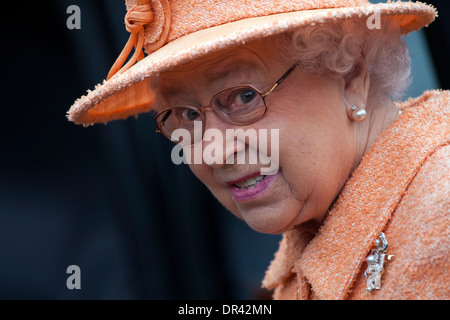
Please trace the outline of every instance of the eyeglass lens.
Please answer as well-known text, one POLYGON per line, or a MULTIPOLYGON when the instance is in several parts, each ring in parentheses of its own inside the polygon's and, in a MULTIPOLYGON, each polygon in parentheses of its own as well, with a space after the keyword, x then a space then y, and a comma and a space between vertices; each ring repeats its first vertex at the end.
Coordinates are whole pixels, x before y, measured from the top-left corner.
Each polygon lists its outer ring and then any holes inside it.
MULTIPOLYGON (((265 102, 258 90, 250 86, 243 86, 223 90, 214 96, 211 102, 212 109, 223 119, 233 123, 243 125, 252 123, 258 120, 265 114, 266 110, 265 102)), ((194 121, 204 121, 204 117, 201 109, 191 106, 175 106, 158 115, 157 120, 160 129, 166 137, 171 138, 173 132, 177 129, 186 129, 194 138, 194 121)))

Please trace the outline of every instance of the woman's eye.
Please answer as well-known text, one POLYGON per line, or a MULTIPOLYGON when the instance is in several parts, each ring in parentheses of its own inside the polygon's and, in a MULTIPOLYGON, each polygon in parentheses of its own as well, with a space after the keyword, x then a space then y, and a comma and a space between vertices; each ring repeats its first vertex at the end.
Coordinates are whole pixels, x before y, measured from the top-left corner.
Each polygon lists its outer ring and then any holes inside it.
POLYGON ((250 89, 246 89, 237 94, 233 102, 237 105, 247 104, 251 102, 256 96, 257 94, 254 90, 250 89))
POLYGON ((231 111, 236 111, 241 109, 245 107, 246 108, 253 106, 253 104, 257 102, 256 98, 258 94, 256 91, 250 88, 244 88, 236 90, 229 93, 227 100, 227 104, 221 104, 225 106, 229 113, 231 111))
POLYGON ((199 113, 197 111, 190 109, 184 109, 182 113, 182 119, 186 121, 194 121, 199 118, 199 113))

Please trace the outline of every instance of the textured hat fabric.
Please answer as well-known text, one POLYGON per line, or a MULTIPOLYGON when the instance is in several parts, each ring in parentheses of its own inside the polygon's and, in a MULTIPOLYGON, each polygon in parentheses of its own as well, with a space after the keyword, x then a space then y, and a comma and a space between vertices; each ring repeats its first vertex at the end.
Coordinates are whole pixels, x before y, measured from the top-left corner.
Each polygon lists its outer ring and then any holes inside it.
MULTIPOLYGON (((106 81, 97 85, 93 91, 88 90, 88 94, 77 99, 68 112, 68 119, 78 124, 88 125, 120 119, 150 111, 153 107, 154 93, 149 85, 152 77, 173 67, 196 59, 210 53, 238 44, 292 30, 302 26, 352 19, 366 19, 375 13, 394 19, 398 22, 403 35, 430 24, 438 14, 432 6, 421 3, 403 2, 372 4, 367 0, 202 0, 126 0, 127 15, 125 19, 127 30, 134 32, 126 46, 129 53, 133 45, 136 49, 135 59, 141 60, 132 66, 133 61, 129 61, 126 66, 106 81), (142 47, 148 55, 144 58, 141 51, 142 47)), ((124 60, 128 53, 123 51, 118 60, 124 60)))

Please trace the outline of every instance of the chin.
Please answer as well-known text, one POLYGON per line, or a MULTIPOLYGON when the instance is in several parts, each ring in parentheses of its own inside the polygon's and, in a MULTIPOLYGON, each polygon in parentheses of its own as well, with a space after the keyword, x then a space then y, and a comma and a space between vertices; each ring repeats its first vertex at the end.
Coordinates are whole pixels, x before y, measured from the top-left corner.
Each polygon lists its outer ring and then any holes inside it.
POLYGON ((286 226, 280 227, 282 228, 275 227, 272 225, 255 223, 253 222, 248 222, 246 221, 249 227, 256 231, 261 233, 277 235, 277 234, 281 234, 292 229, 291 227, 286 226))
POLYGON ((285 214, 279 215, 283 210, 278 209, 276 213, 271 210, 264 212, 266 210, 253 210, 246 212, 240 213, 240 217, 247 223, 249 227, 256 231, 261 233, 274 234, 280 234, 290 230, 294 228, 293 222, 293 218, 285 214))

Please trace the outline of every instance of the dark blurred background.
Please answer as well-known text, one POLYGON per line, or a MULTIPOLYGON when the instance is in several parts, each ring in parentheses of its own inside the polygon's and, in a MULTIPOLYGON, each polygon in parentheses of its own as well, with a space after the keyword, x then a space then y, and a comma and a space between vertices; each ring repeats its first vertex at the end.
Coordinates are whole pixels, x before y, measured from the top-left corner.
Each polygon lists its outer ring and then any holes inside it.
MULTIPOLYGON (((281 236, 258 234, 227 212, 185 166, 175 166, 170 159, 171 143, 155 133, 154 120, 148 115, 86 128, 68 122, 64 115, 74 100, 103 80, 128 38, 123 22, 125 11, 124 0, 45 0, 3 4, 1 11, 2 96, 0 126, 0 299, 261 299, 269 297, 259 285, 278 245, 281 236), (78 265, 81 270, 81 290, 69 290, 66 286, 68 265, 78 265), (81 30, 69 30, 66 25, 68 5, 78 5, 81 10, 81 30)), ((425 31, 416 32, 407 38, 413 60, 414 81, 408 96, 419 96, 425 89, 440 88, 450 89, 450 1, 429 1, 439 9, 440 17, 425 31)))

